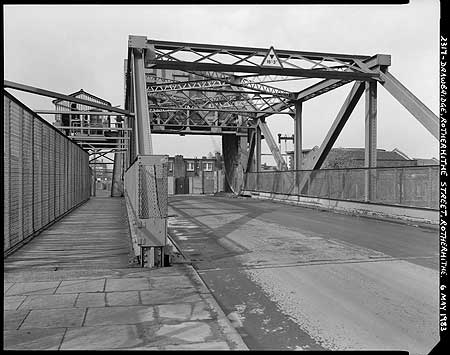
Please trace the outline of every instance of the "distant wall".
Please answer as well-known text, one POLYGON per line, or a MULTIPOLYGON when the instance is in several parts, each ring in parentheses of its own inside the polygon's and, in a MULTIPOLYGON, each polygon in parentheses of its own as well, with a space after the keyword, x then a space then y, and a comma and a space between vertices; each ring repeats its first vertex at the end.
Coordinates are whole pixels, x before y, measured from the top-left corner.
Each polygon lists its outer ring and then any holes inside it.
POLYGON ((4 91, 4 114, 3 118, 4 132, 4 176, 4 256, 8 255, 50 225, 61 216, 90 197, 90 184, 89 159, 88 153, 79 147, 46 121, 41 118, 6 91, 4 91))

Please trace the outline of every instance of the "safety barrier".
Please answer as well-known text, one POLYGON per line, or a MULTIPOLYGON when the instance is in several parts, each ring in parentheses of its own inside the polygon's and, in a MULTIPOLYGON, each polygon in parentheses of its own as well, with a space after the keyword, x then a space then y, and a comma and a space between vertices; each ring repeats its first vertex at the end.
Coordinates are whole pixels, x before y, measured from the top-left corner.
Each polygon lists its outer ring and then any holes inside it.
POLYGON ((165 266, 164 255, 167 238, 168 194, 168 181, 167 177, 168 167, 168 156, 162 155, 139 155, 125 173, 124 180, 127 209, 129 218, 134 251, 142 266, 154 267, 157 266, 165 266))
POLYGON ((90 195, 90 177, 88 153, 67 138, 60 132, 9 93, 4 90, 4 114, 3 118, 4 136, 4 255, 8 256, 18 248, 69 211, 88 199, 90 195))
POLYGON ((249 191, 293 195, 331 199, 373 203, 411 207, 438 209, 439 199, 439 166, 431 166, 400 167, 378 168, 357 168, 285 171, 247 172, 245 190, 249 191), (370 195, 366 192, 367 182, 370 176, 372 186, 370 195), (299 185, 303 187, 299 194, 299 185))

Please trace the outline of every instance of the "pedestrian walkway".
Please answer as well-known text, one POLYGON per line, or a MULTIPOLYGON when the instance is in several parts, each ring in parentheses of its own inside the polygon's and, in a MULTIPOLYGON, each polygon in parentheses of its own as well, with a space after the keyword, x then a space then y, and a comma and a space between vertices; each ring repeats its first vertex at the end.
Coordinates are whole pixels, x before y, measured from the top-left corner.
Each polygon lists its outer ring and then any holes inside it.
POLYGON ((47 350, 105 350, 109 349, 164 350, 239 350, 247 348, 193 268, 186 264, 178 264, 168 267, 156 269, 139 268, 133 261, 124 200, 119 198, 97 197, 90 200, 34 239, 4 261, 4 349, 47 350))

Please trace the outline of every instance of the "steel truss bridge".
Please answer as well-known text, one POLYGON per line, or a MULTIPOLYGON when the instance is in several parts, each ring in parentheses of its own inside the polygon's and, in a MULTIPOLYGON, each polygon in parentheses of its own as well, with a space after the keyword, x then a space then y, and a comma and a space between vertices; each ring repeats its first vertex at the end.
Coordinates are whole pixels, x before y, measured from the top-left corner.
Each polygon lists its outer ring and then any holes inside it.
MULTIPOLYGON (((152 155, 152 133, 191 135, 200 134, 221 135, 228 187, 231 191, 238 192, 243 188, 246 172, 261 171, 261 140, 265 139, 277 164, 278 170, 287 170, 287 165, 266 123, 267 117, 276 114, 288 114, 294 119, 294 169, 313 170, 319 169, 361 97, 365 95, 365 168, 376 167, 377 126, 377 89, 380 84, 413 115, 436 139, 439 135, 439 118, 389 72, 391 57, 385 54, 362 55, 311 52, 265 48, 258 48, 162 41, 139 36, 130 35, 128 41, 128 57, 124 62, 125 90, 125 109, 105 105, 46 90, 4 80, 4 87, 15 89, 82 104, 100 110, 99 114, 120 117, 121 123, 106 129, 114 130, 117 136, 100 141, 79 134, 72 139, 90 152, 92 163, 99 157, 110 159, 107 153, 115 153, 113 195, 122 195, 124 172, 139 155, 152 155), (316 160, 302 163, 302 107, 305 102, 347 84, 350 86, 348 94, 322 142, 316 160), (298 86, 296 90, 286 90, 286 84, 298 86)), ((308 176, 302 173, 303 178, 296 177, 297 192, 301 193, 308 176)), ((367 198, 371 199, 370 173, 367 177, 367 198)), ((42 114, 57 113, 56 111, 37 111, 42 114)))
MULTIPOLYGON (((149 39, 143 36, 129 36, 128 47, 128 57, 125 61, 126 98, 124 108, 135 115, 130 125, 135 133, 132 137, 130 149, 125 166, 129 164, 137 154, 152 154, 151 133, 178 134, 214 134, 222 136, 222 145, 229 188, 236 193, 243 188, 245 172, 261 170, 261 138, 265 139, 277 164, 278 170, 287 170, 287 166, 266 123, 266 118, 274 114, 287 114, 294 118, 295 170, 302 168, 302 109, 303 103, 344 85, 351 84, 349 92, 320 147, 317 158, 303 166, 304 171, 319 169, 361 97, 365 95, 365 166, 371 168, 376 166, 377 89, 379 84, 406 108, 436 139, 439 135, 439 119, 388 71, 392 58, 386 54, 363 55, 309 52, 288 50, 174 42, 149 39), (294 83, 300 87, 296 90, 285 90, 286 82, 294 83)), ((303 178, 297 177, 298 194, 302 191, 308 177, 303 174, 303 178)), ((367 198, 371 199, 370 173, 367 177, 367 198)))
MULTIPOLYGON (((128 210, 141 234, 153 241, 152 247, 165 245, 167 218, 167 172, 163 157, 153 155, 152 134, 209 135, 221 135, 226 178, 226 190, 236 193, 244 191, 248 182, 257 187, 261 185, 255 172, 261 172, 261 142, 264 138, 281 172, 287 170, 287 165, 266 123, 268 117, 275 114, 288 114, 294 121, 294 172, 284 175, 283 186, 289 186, 289 194, 302 195, 307 191, 321 166, 361 97, 365 96, 365 162, 364 181, 365 201, 371 201, 375 193, 377 150, 377 86, 382 86, 400 103, 438 140, 439 134, 439 118, 389 72, 391 57, 385 54, 365 55, 308 52, 267 48, 257 48, 163 41, 130 35, 128 42, 128 56, 124 62, 125 101, 123 109, 97 101, 90 100, 4 80, 4 87, 75 103, 87 108, 83 111, 68 109, 65 114, 115 116, 109 127, 101 127, 109 133, 94 137, 84 132, 99 131, 99 126, 57 127, 61 130, 79 131, 66 137, 83 148, 89 155, 89 163, 96 164, 99 157, 104 157, 114 164, 111 196, 125 196, 128 210), (305 102, 348 84, 349 92, 321 144, 315 159, 302 162, 302 109, 305 102), (114 154, 114 160, 107 155, 114 154)), ((50 165, 60 161, 67 171, 58 180, 58 188, 62 189, 78 180, 83 180, 67 152, 54 148, 59 146, 69 147, 58 134, 50 130, 52 153, 56 157, 46 157, 41 169, 53 174, 57 169, 50 165)), ((30 123, 30 111, 40 129, 43 120, 35 114, 61 114, 61 111, 32 111, 24 107, 14 112, 14 135, 19 136, 22 118, 27 120, 28 133, 34 132, 34 123, 30 123)), ((83 190, 72 204, 64 201, 66 209, 73 208, 87 192, 83 190)), ((39 165, 29 158, 21 167, 34 170, 39 165)), ((46 142, 35 149, 43 154, 46 142)), ((30 147, 24 145, 23 152, 30 152, 30 147)), ((10 107, 20 105, 11 101, 10 107)), ((39 181, 33 183, 40 189, 39 181)))

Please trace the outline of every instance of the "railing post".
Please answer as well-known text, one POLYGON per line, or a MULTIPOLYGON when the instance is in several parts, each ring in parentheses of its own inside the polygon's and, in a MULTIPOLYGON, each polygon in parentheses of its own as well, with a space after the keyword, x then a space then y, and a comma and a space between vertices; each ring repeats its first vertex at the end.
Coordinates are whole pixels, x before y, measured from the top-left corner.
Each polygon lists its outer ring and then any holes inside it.
POLYGON ((327 192, 328 198, 331 198, 331 192, 330 175, 330 171, 325 171, 327 183, 327 192))
POLYGON ((426 192, 427 194, 427 207, 432 208, 432 194, 433 190, 432 185, 432 169, 430 166, 428 169, 428 188, 426 192))

